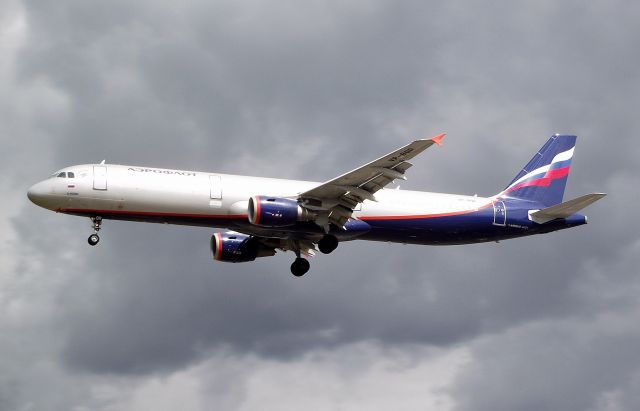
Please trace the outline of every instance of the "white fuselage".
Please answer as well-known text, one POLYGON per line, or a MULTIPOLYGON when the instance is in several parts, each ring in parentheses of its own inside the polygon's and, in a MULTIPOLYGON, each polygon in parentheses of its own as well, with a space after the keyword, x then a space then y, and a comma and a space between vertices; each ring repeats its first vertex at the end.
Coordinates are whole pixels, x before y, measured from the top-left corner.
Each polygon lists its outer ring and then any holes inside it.
POLYGON ((290 269, 294 275, 301 276, 309 270, 309 263, 303 256, 313 255, 316 250, 329 255, 341 242, 355 239, 431 245, 466 244, 501 240, 550 232, 586 224, 586 217, 576 212, 603 197, 603 193, 593 193, 566 202, 562 200, 576 136, 553 135, 505 190, 489 198, 389 189, 384 189, 396 179, 405 179, 405 172, 413 165, 408 161, 435 144, 441 145, 442 134, 431 139, 418 139, 388 154, 323 183, 122 165, 91 164, 68 167, 31 187, 27 196, 37 205, 58 212, 87 217, 92 221, 94 232, 87 240, 92 247, 99 243, 98 232, 104 219, 188 225, 225 229, 229 231, 213 233, 210 244, 214 259, 229 262, 244 262, 275 254, 276 250, 293 251, 297 256, 290 269))
MULTIPOLYGON (((129 214, 156 216, 169 215, 233 217, 246 216, 248 201, 251 196, 262 195, 296 198, 298 194, 316 186, 317 182, 175 170, 110 164, 106 165, 82 165, 65 168, 48 179, 36 184, 31 188, 29 196, 39 205, 55 211, 76 214, 107 214, 111 212, 125 216, 129 214), (56 177, 56 174, 73 172, 74 178, 56 177)), ((355 218, 438 215, 474 210, 485 207, 492 202, 489 198, 389 189, 383 189, 375 194, 376 201, 365 200, 354 212, 355 218)))

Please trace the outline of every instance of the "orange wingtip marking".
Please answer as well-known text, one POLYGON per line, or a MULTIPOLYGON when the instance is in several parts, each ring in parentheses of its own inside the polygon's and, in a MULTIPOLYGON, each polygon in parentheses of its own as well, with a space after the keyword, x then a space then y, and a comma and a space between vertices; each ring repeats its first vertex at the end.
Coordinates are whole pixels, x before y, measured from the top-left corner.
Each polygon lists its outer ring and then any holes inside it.
POLYGON ((442 141, 444 138, 446 134, 447 133, 442 133, 430 139, 439 146, 443 146, 442 141))

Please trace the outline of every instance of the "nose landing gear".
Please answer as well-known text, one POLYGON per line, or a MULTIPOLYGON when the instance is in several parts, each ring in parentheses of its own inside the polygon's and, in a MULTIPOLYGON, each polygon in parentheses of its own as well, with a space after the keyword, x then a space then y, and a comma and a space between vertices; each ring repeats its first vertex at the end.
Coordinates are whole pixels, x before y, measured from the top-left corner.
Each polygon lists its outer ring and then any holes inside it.
POLYGON ((88 239, 88 244, 92 246, 93 246, 97 245, 100 239, 98 233, 101 228, 102 221, 102 217, 98 216, 94 216, 96 217, 91 217, 92 224, 93 230, 94 228, 95 233, 89 236, 88 239))
POLYGON ((88 241, 89 245, 94 246, 99 242, 99 238, 98 234, 93 234, 88 237, 88 241))

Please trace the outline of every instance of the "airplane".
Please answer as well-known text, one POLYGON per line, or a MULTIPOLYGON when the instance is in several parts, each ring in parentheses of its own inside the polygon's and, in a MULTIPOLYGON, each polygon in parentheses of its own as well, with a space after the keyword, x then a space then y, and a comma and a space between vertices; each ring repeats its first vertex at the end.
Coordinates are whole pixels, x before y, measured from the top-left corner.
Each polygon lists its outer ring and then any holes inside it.
POLYGON ((562 202, 577 136, 554 134, 503 190, 489 197, 444 194, 385 188, 397 180, 406 180, 405 173, 412 165, 409 161, 433 145, 442 145, 444 133, 429 139, 418 139, 380 158, 323 183, 214 173, 100 163, 66 167, 28 189, 28 198, 38 206, 57 212, 90 218, 94 232, 87 240, 94 247, 100 240, 98 233, 104 219, 197 226, 227 230, 212 234, 210 245, 214 260, 235 263, 253 261, 257 258, 275 255, 276 250, 293 251, 296 256, 290 271, 299 278, 311 268, 308 260, 317 250, 329 255, 340 243, 355 240, 365 240, 427 245, 451 245, 489 242, 552 232, 587 224, 587 217, 577 212, 607 195, 603 193, 593 193, 562 202))

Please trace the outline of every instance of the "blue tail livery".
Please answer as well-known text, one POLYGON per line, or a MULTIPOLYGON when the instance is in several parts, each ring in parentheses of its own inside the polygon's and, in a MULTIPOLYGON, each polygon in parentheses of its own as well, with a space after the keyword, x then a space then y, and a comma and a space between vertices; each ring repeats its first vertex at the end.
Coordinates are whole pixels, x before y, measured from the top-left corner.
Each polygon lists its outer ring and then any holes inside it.
POLYGON ((576 136, 555 134, 551 137, 509 184, 500 196, 532 201, 547 206, 552 206, 562 202, 576 143, 576 136))

